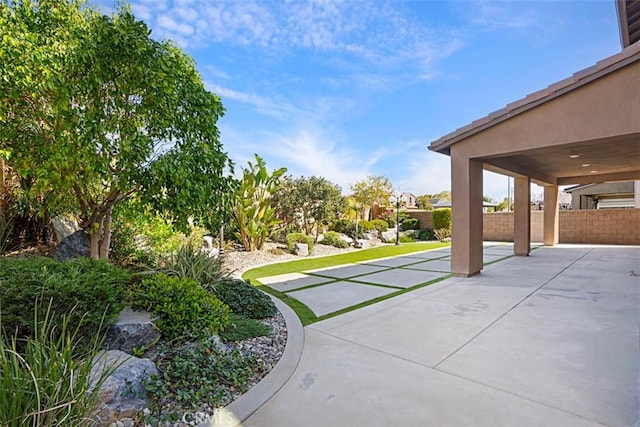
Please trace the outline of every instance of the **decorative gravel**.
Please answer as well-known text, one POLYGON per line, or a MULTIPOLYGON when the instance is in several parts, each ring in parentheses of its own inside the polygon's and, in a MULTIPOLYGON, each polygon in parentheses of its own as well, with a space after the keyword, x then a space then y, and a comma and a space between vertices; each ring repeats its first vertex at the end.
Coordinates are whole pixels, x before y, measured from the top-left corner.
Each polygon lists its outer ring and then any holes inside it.
POLYGON ((291 260, 330 255, 348 252, 355 250, 353 247, 342 249, 327 245, 319 244, 314 245, 313 255, 306 257, 302 257, 290 253, 285 245, 271 242, 265 244, 264 250, 249 252, 237 249, 225 250, 222 259, 222 267, 236 277, 240 277, 243 272, 251 268, 266 264, 291 260))

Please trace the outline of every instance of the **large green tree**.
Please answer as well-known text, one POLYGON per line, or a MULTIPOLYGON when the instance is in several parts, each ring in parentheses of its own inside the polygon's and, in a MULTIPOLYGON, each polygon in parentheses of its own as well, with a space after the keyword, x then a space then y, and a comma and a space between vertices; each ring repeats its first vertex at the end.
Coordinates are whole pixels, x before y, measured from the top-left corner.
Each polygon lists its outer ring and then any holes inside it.
POLYGON ((288 176, 274 199, 274 205, 277 210, 279 218, 288 226, 294 225, 303 228, 306 234, 310 234, 315 227, 317 236, 320 227, 328 224, 336 220, 344 210, 345 204, 340 187, 322 177, 313 176, 309 177, 300 177, 294 180, 288 176))
POLYGON ((372 219, 371 215, 374 205, 385 206, 389 205, 389 198, 393 191, 393 186, 389 179, 383 176, 369 176, 365 179, 357 182, 351 185, 352 196, 363 208, 369 211, 369 219, 372 219))
POLYGON ((177 225, 185 227, 189 217, 202 221, 211 229, 215 229, 225 205, 222 201, 233 183, 227 172, 231 164, 221 145, 216 123, 224 111, 220 98, 206 90, 193 61, 172 43, 152 40, 146 25, 135 18, 125 6, 110 16, 104 16, 78 0, 1 0, 0 8, 0 153, 4 153, 8 163, 28 186, 31 194, 43 201, 42 208, 54 214, 71 210, 78 211, 82 226, 91 236, 91 257, 108 259, 111 231, 111 216, 115 205, 133 196, 158 210, 170 213, 177 225))

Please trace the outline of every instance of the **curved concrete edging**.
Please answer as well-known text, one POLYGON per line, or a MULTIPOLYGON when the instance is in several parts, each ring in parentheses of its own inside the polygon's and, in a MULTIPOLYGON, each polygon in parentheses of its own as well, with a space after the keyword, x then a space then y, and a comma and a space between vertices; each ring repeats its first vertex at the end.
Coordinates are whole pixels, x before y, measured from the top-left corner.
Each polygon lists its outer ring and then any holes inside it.
POLYGON ((287 340, 283 354, 275 366, 261 381, 240 397, 225 408, 225 412, 234 416, 236 425, 239 425, 266 403, 270 398, 278 392, 291 377, 296 369, 300 360, 304 343, 304 329, 298 317, 290 307, 276 297, 269 295, 283 316, 287 327, 287 340))

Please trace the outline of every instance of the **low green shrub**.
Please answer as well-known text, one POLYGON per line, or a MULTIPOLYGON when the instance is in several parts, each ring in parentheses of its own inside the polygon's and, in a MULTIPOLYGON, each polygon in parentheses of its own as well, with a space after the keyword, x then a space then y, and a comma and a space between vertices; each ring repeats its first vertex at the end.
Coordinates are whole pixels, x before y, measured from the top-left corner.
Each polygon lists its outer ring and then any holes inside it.
POLYGON ((85 350, 79 354, 76 341, 85 325, 81 322, 72 321, 73 312, 61 316, 57 319, 50 307, 39 317, 39 303, 30 308, 25 316, 34 319, 31 327, 32 335, 25 339, 13 333, 0 320, 0 396, 0 425, 8 427, 37 426, 79 426, 90 425, 90 421, 96 407, 98 394, 91 391, 100 387, 115 367, 104 364, 97 371, 97 375, 91 376, 93 357, 98 351, 103 341, 103 335, 94 333, 85 344, 85 350))
POLYGON ((162 375, 153 375, 144 381, 143 385, 152 399, 150 413, 144 416, 144 422, 153 425, 159 425, 159 421, 179 421, 180 413, 192 411, 202 404, 206 404, 212 408, 220 407, 230 400, 230 389, 221 385, 233 385, 235 390, 242 392, 246 391, 250 380, 254 374, 255 358, 237 349, 229 351, 219 349, 215 341, 211 338, 163 354, 164 363, 159 367, 162 375), (166 408, 168 401, 176 405, 172 412, 166 408))
POLYGON ((443 241, 451 237, 451 230, 444 228, 440 228, 442 229, 438 229, 434 230, 434 234, 436 239, 442 242, 443 241))
POLYGON ((372 221, 371 221, 373 228, 377 230, 377 231, 381 233, 387 231, 389 228, 389 224, 384 220, 380 219, 376 219, 372 221))
POLYGON ((406 218, 401 224, 401 230, 414 230, 418 229, 418 225, 419 221, 417 218, 406 218))
POLYGON ((405 243, 410 243, 415 242, 415 239, 412 237, 408 235, 404 234, 400 234, 400 239, 399 237, 400 242, 405 243))
POLYGON ((275 315, 277 313, 277 309, 270 297, 249 283, 238 279, 229 279, 218 282, 213 291, 219 299, 229 306, 232 312, 253 319, 261 319, 275 315))
POLYGON ((435 240, 435 235, 432 229, 421 229, 419 233, 418 239, 421 240, 427 240, 427 241, 431 240, 435 240))
POLYGON ((239 314, 231 313, 229 326, 223 331, 220 334, 221 339, 226 342, 235 341, 240 341, 260 336, 265 336, 269 335, 271 330, 268 326, 253 319, 250 319, 239 314))
POLYGON ((434 225, 434 230, 441 229, 446 229, 451 230, 451 208, 442 208, 440 209, 435 209, 432 214, 433 221, 434 225))
POLYGON ((128 272, 106 262, 82 258, 73 259, 62 262, 42 257, 31 257, 27 258, 0 258, 0 318, 5 330, 17 333, 18 337, 34 336, 34 306, 43 312, 50 306, 52 325, 60 325, 66 314, 71 325, 78 325, 77 338, 79 349, 93 337, 114 322, 123 308, 126 295, 126 286, 131 277, 128 272))
POLYGON ((341 233, 347 235, 352 235, 355 228, 355 225, 353 221, 346 219, 339 219, 334 223, 332 228, 334 232, 341 233))
POLYGON ((308 249, 310 254, 313 252, 314 240, 311 236, 308 236, 302 233, 291 233, 286 236, 285 241, 287 247, 291 252, 295 252, 296 248, 296 243, 305 243, 308 245, 308 249))
POLYGON ((229 324, 229 308, 213 294, 203 289, 193 279, 156 274, 137 283, 129 288, 129 298, 133 308, 144 309, 151 312, 158 317, 157 325, 166 341, 184 337, 205 338, 224 329, 229 324))
POLYGON ((219 257, 211 257, 206 253, 201 251, 192 244, 187 243, 180 246, 175 252, 162 260, 163 267, 158 270, 169 276, 175 276, 181 278, 187 278, 193 280, 206 290, 212 290, 216 283, 229 275, 222 269, 221 262, 219 257))
POLYGON ((379 219, 386 222, 388 226, 388 228, 392 228, 395 227, 396 223, 396 217, 395 212, 391 213, 389 212, 385 212, 381 214, 380 214, 378 218, 379 219))
POLYGON ((347 241, 341 238, 340 234, 334 231, 329 231, 324 233, 324 238, 321 243, 327 245, 333 246, 339 248, 347 248, 349 245, 347 241))
POLYGON ((372 221, 364 220, 360 220, 358 223, 358 227, 360 232, 365 233, 374 229, 375 229, 374 225, 373 225, 372 221))

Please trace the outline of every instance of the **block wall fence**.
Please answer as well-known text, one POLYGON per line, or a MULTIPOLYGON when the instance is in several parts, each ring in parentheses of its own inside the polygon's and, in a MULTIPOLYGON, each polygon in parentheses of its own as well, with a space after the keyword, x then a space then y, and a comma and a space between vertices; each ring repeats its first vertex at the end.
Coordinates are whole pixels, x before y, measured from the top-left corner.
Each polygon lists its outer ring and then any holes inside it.
MULTIPOLYGON (((640 209, 604 209, 600 210, 581 210, 559 211, 559 243, 578 243, 640 245, 640 209)), ((513 212, 498 212, 494 213, 483 213, 483 239, 490 241, 513 241, 514 217, 513 212)), ((531 211, 531 242, 543 242, 543 211, 531 211)), ((407 211, 408 216, 419 219, 419 228, 433 228, 433 223, 431 211, 407 211)))

